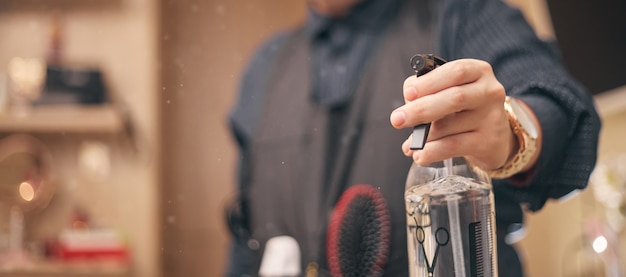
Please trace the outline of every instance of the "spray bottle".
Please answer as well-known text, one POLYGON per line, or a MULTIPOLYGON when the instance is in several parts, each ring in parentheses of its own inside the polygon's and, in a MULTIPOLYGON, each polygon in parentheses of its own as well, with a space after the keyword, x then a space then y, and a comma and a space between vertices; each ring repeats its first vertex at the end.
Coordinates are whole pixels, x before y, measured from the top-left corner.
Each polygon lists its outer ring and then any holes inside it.
MULTIPOLYGON (((450 277, 498 276, 496 247, 495 212, 494 199, 490 178, 485 171, 469 163, 464 157, 456 157, 424 166, 413 164, 408 174, 405 189, 405 199, 407 218, 407 233, 409 260, 410 277, 450 277)), ((425 55, 419 54, 411 58, 411 64, 417 75, 420 76, 443 64, 445 60, 429 54, 425 55)), ((415 150, 422 149, 426 141, 430 124, 415 126, 411 148, 415 150)))

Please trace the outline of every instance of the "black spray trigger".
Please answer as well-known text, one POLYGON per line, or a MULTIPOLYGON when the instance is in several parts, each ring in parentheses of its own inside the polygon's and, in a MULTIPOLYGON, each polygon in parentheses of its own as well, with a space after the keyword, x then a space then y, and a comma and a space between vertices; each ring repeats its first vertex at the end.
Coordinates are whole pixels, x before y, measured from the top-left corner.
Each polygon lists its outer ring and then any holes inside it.
POLYGON ((431 124, 432 123, 425 123, 427 124, 422 124, 418 125, 413 128, 411 144, 410 145, 410 149, 413 150, 419 150, 423 149, 426 142, 431 124))
MULTIPOLYGON (((417 77, 421 76, 431 71, 437 67, 447 62, 443 59, 439 57, 430 54, 418 54, 411 57, 410 62, 412 69, 415 70, 417 77)), ((432 123, 427 123, 418 125, 413 128, 412 139, 410 146, 410 150, 419 150, 423 149, 427 139, 431 124, 432 123)))

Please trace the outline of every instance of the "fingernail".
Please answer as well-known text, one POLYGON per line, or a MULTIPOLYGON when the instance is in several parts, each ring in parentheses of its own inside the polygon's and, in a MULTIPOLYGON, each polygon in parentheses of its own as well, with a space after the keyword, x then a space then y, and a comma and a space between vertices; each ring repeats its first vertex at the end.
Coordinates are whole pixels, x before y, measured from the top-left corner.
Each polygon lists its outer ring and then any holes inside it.
POLYGON ((405 122, 405 115, 403 111, 394 111, 391 115, 391 123, 395 126, 402 126, 405 122))
POLYGON ((418 163, 419 161, 420 156, 419 153, 421 151, 415 151, 412 156, 412 157, 414 161, 414 162, 418 163))

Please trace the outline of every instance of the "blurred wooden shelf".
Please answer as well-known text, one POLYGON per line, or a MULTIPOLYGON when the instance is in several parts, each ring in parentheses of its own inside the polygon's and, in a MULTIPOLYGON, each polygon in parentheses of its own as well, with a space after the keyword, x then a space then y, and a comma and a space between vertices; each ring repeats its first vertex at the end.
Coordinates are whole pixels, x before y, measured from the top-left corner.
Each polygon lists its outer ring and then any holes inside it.
POLYGON ((124 264, 116 263, 90 262, 77 262, 67 263, 51 261, 38 261, 32 264, 15 267, 0 267, 0 276, 21 277, 45 277, 118 277, 125 277, 130 275, 130 266, 124 264))
POLYGON ((594 100, 599 114, 603 117, 607 117, 619 113, 626 111, 626 86, 622 86, 594 96, 594 100))
POLYGON ((21 117, 12 116, 8 111, 0 117, 0 132, 5 133, 13 133, 17 132, 28 133, 56 133, 60 134, 75 133, 116 133, 122 131, 124 127, 124 120, 120 113, 112 107, 108 105, 49 105, 47 106, 36 106, 30 111, 28 115, 21 117))

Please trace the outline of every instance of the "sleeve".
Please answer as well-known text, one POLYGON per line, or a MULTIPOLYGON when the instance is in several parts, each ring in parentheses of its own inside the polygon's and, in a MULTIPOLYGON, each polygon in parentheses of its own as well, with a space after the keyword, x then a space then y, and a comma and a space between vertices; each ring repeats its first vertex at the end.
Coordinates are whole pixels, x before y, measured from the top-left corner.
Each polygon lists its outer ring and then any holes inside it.
POLYGON ((281 33, 271 38, 258 49, 245 70, 239 88, 237 101, 229 113, 228 121, 231 133, 237 144, 239 153, 238 172, 238 197, 231 205, 238 205, 229 209, 238 213, 228 212, 226 221, 233 236, 225 276, 243 276, 253 271, 252 262, 256 257, 256 253, 248 247, 246 235, 247 231, 247 193, 247 186, 250 169, 249 156, 249 143, 254 136, 261 116, 265 92, 270 76, 271 69, 278 54, 287 37, 287 33, 281 33))
POLYGON ((497 78, 504 86, 508 95, 520 98, 531 107, 539 119, 544 136, 542 150, 534 173, 525 186, 515 186, 508 180, 499 180, 495 185, 502 185, 505 192, 531 210, 539 210, 549 198, 560 198, 574 190, 585 188, 596 161, 598 140, 601 124, 591 96, 579 83, 570 76, 562 64, 556 48, 552 45, 537 38, 532 28, 528 25, 520 11, 499 0, 449 0, 444 5, 444 15, 452 19, 442 21, 442 31, 444 35, 441 39, 442 50, 450 59, 473 58, 484 60, 491 64, 497 78))

